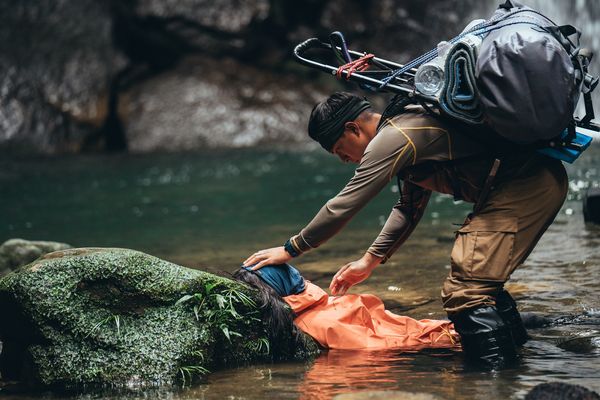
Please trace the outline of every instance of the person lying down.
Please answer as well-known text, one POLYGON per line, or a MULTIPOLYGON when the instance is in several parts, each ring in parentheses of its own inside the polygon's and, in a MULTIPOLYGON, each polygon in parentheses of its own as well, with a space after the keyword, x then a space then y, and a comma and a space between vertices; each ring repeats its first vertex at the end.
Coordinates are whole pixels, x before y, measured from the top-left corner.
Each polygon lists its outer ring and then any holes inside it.
POLYGON ((459 337, 450 321, 442 320, 416 320, 406 316, 397 315, 385 309, 383 303, 378 297, 368 294, 349 294, 342 296, 330 296, 321 288, 302 277, 298 270, 288 264, 265 266, 253 272, 250 267, 243 267, 234 274, 235 278, 259 289, 263 300, 263 306, 276 309, 271 315, 277 324, 286 318, 286 308, 281 299, 291 308, 293 321, 299 329, 313 338, 323 347, 329 349, 398 349, 417 350, 425 348, 459 348, 459 337))

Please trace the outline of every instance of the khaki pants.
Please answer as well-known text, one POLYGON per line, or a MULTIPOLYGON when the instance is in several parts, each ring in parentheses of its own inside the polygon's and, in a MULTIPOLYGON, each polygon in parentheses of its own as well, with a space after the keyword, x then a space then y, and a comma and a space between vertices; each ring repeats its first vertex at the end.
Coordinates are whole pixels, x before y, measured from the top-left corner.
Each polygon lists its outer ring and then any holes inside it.
POLYGON ((451 315, 469 308, 495 304, 495 297, 515 269, 524 262, 555 217, 564 201, 568 190, 568 180, 563 166, 560 161, 536 155, 530 155, 527 161, 502 160, 501 173, 496 179, 497 184, 491 191, 480 212, 468 219, 463 227, 458 230, 451 256, 451 271, 443 285, 442 296, 445 310, 451 315))

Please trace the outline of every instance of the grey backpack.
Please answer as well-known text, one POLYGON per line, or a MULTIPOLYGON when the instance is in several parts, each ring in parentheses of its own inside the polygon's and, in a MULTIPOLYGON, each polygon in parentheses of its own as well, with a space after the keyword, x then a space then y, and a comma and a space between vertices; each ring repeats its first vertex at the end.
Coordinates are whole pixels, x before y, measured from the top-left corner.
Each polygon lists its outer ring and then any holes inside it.
POLYGON ((475 69, 475 77, 485 121, 499 134, 510 141, 521 144, 529 144, 547 140, 560 136, 573 121, 573 114, 581 92, 587 90, 591 91, 593 82, 585 82, 587 67, 590 57, 580 54, 579 42, 580 32, 572 26, 558 26, 539 12, 508 0, 494 14, 491 19, 502 19, 495 28, 487 33, 480 46, 475 69))

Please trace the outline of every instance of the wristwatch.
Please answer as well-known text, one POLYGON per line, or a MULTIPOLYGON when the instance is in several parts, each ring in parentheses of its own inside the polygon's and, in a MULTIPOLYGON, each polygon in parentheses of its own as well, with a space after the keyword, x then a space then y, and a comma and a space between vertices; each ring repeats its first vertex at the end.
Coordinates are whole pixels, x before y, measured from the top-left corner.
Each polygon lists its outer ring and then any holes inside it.
POLYGON ((288 252, 289 255, 293 257, 296 257, 300 255, 301 253, 297 251, 291 242, 291 239, 289 239, 285 242, 284 247, 285 251, 288 252))

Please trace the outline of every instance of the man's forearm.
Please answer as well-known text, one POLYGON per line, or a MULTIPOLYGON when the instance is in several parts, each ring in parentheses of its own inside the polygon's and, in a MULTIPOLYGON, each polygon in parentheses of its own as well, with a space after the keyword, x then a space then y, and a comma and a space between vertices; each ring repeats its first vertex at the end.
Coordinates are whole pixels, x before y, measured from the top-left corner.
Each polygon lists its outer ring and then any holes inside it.
POLYGON ((410 236, 420 220, 428 203, 431 193, 430 191, 405 183, 403 187, 403 195, 392 211, 380 233, 374 242, 368 250, 369 253, 382 258, 381 262, 385 263, 391 256, 410 236))
POLYGON ((392 252, 393 253, 392 249, 397 249, 410 235, 414 228, 412 225, 410 220, 403 212, 396 208, 393 208, 385 224, 380 233, 367 251, 370 254, 383 260, 384 263, 392 252))
POLYGON ((378 256, 381 256, 381 263, 385 263, 396 251, 410 236, 414 230, 418 223, 418 220, 420 220, 420 216, 413 222, 407 224, 403 231, 399 234, 395 241, 388 247, 383 255, 379 254, 375 254, 378 256))
POLYGON ((374 196, 380 192, 383 187, 388 183, 387 177, 379 172, 375 173, 370 172, 368 173, 359 169, 353 178, 339 194, 327 202, 319 211, 306 227, 302 229, 300 233, 292 237, 290 241, 300 253, 318 247, 339 232, 374 196))

